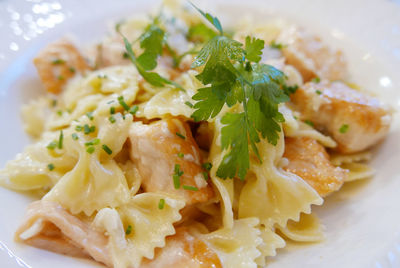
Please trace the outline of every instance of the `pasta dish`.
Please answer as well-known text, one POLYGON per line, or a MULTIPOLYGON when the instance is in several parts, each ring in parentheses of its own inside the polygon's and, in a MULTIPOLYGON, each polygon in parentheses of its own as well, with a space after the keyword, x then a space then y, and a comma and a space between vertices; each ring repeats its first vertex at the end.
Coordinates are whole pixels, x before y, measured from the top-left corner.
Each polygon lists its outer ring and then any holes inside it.
POLYGON ((318 242, 325 238, 319 218, 312 211, 312 205, 322 205, 325 197, 337 191, 347 182, 371 177, 375 172, 368 164, 372 148, 385 138, 389 132, 392 115, 391 109, 350 81, 345 56, 341 51, 328 46, 318 37, 299 26, 280 21, 257 23, 244 20, 231 29, 226 28, 219 19, 188 2, 182 6, 167 2, 164 7, 148 16, 137 16, 117 22, 113 31, 97 44, 78 49, 70 40, 62 39, 48 45, 33 60, 46 94, 21 107, 25 130, 36 140, 0 170, 0 185, 12 190, 35 194, 39 199, 29 205, 24 220, 15 232, 15 241, 69 256, 92 259, 109 267, 265 267, 272 256, 290 240, 300 242, 318 242))

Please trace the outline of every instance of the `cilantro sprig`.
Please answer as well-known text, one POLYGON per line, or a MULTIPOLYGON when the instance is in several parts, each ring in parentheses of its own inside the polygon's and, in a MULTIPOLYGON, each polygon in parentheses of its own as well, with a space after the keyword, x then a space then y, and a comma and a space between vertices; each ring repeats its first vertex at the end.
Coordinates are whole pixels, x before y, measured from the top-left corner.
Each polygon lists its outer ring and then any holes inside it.
POLYGON ((261 162, 257 146, 261 139, 267 139, 269 143, 276 145, 278 140, 281 129, 279 123, 284 121, 284 116, 278 111, 278 105, 289 100, 288 90, 284 90, 285 84, 285 75, 272 66, 260 63, 262 51, 265 45, 264 41, 256 38, 246 37, 245 45, 224 35, 221 24, 217 18, 200 10, 192 4, 220 33, 207 42, 196 57, 192 64, 192 68, 204 66, 201 73, 197 77, 206 87, 202 88, 192 97, 196 102, 193 107, 194 111, 191 117, 196 121, 207 120, 218 115, 224 105, 231 107, 238 103, 242 105, 243 112, 224 114, 221 119, 223 126, 221 130, 221 146, 224 151, 224 157, 216 172, 217 176, 223 178, 233 178, 237 176, 243 180, 250 166, 250 154, 249 145, 261 162))
POLYGON ((159 20, 157 17, 153 22, 153 23, 146 27, 145 32, 139 37, 140 47, 145 51, 137 57, 132 49, 132 45, 127 38, 120 33, 122 35, 126 51, 126 55, 135 66, 140 74, 147 82, 156 87, 162 87, 166 85, 171 85, 179 89, 184 91, 181 85, 160 75, 155 72, 151 72, 157 67, 157 61, 158 57, 162 54, 163 48, 166 43, 166 34, 164 30, 159 26, 159 20))

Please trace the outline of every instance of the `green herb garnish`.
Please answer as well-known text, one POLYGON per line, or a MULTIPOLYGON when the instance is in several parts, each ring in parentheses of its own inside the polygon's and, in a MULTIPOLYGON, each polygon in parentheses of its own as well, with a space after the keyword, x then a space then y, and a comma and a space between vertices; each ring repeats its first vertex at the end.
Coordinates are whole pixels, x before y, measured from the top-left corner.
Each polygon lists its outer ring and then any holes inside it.
POLYGON ((191 102, 187 101, 186 100, 185 105, 186 105, 191 108, 193 108, 193 104, 191 102))
POLYGON ((180 178, 184 173, 184 172, 180 170, 180 166, 179 164, 175 164, 173 178, 174 187, 175 189, 179 189, 180 187, 180 178))
POLYGON ((320 81, 321 81, 319 77, 316 77, 311 80, 311 81, 315 83, 320 83, 320 81))
POLYGON ((73 140, 78 140, 79 138, 77 134, 78 133, 72 133, 72 135, 71 135, 73 140))
POLYGON ((259 63, 264 45, 264 41, 255 38, 247 37, 245 45, 228 37, 223 35, 223 31, 219 20, 212 16, 199 10, 202 15, 216 27, 220 34, 208 41, 196 57, 192 64, 193 68, 205 66, 197 77, 204 85, 210 85, 199 90, 192 98, 197 101, 194 105, 195 110, 191 117, 196 121, 207 120, 218 115, 224 105, 231 107, 239 102, 243 107, 243 112, 235 113, 225 113, 221 119, 223 126, 221 130, 221 145, 224 152, 224 157, 216 173, 219 178, 230 178, 237 177, 244 179, 250 164, 250 156, 249 143, 256 156, 260 159, 256 143, 260 142, 261 138, 266 138, 270 144, 276 145, 278 140, 281 129, 279 123, 284 121, 284 117, 278 110, 279 103, 285 102, 290 99, 283 89, 285 82, 285 75, 280 71, 269 65, 259 63))
POLYGON ((129 225, 128 226, 125 233, 127 234, 125 235, 127 235, 131 234, 132 230, 132 226, 130 225, 129 225))
POLYGON ((93 112, 87 112, 86 115, 89 119, 90 120, 92 121, 94 119, 93 114, 93 112))
POLYGON ((53 66, 54 65, 58 65, 63 64, 66 62, 62 59, 56 59, 52 61, 53 66))
POLYGON ((129 106, 124 100, 124 97, 123 96, 119 96, 118 99, 119 104, 124 108, 124 110, 128 111, 130 107, 129 106))
POLYGON ((199 189, 196 187, 195 186, 183 185, 182 188, 186 190, 194 191, 198 191, 199 189))
POLYGON ((95 149, 95 147, 91 146, 89 147, 88 147, 86 151, 90 154, 94 153, 95 149))
POLYGON ((184 154, 181 152, 176 155, 180 158, 184 158, 184 154))
POLYGON ((134 105, 129 109, 129 113, 133 115, 135 115, 139 108, 138 105, 134 105))
POLYGON ((86 146, 98 145, 100 143, 100 139, 96 138, 90 141, 85 143, 85 147, 86 146))
POLYGON ((340 133, 345 134, 349 129, 349 125, 348 124, 344 124, 340 127, 339 131, 340 133))
POLYGON ((312 127, 314 127, 314 123, 313 122, 309 120, 306 120, 303 122, 312 127))
POLYGON ((58 149, 62 149, 63 147, 63 143, 64 135, 62 129, 60 132, 58 143, 58 149))
POLYGON ((112 150, 105 144, 104 145, 103 143, 102 148, 108 155, 111 155, 112 154, 112 150))
POLYGON ((164 207, 165 205, 165 199, 160 199, 159 202, 158 207, 161 211, 164 207))
POLYGON ((55 168, 54 164, 50 163, 51 164, 47 164, 49 165, 47 166, 50 171, 54 170, 55 168))
POLYGON ((112 115, 111 117, 110 115, 109 120, 112 124, 116 122, 116 120, 112 115))
POLYGON ((54 150, 58 145, 58 143, 54 141, 51 142, 45 147, 50 150, 54 150))
POLYGON ((274 40, 272 40, 269 45, 270 47, 271 48, 278 49, 280 50, 284 48, 285 47, 287 46, 280 43, 276 43, 276 41, 274 40))
POLYGON ((110 114, 115 114, 115 107, 110 107, 110 114))
POLYGON ((176 132, 176 134, 179 138, 184 139, 186 139, 186 137, 180 133, 178 132, 176 132))

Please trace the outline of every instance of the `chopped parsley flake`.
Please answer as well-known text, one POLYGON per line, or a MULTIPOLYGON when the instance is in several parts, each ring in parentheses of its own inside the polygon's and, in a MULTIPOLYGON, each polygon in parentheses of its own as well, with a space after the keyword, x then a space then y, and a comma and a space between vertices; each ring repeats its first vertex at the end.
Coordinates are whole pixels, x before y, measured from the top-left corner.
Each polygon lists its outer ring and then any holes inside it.
POLYGON ((64 78, 62 75, 60 75, 56 78, 61 81, 65 79, 64 78))
POLYGON ((69 67, 69 71, 72 73, 75 73, 76 71, 77 70, 73 67, 69 67))
POLYGON ((202 166, 205 170, 210 171, 212 167, 212 164, 209 162, 205 162, 207 163, 203 163, 202 166))
POLYGON ((124 97, 123 96, 119 96, 118 99, 119 104, 124 108, 124 110, 128 111, 130 109, 129 104, 128 106, 124 100, 124 97))
POLYGON ((110 107, 110 114, 115 114, 115 107, 110 107))
POLYGON ((179 189, 180 187, 180 178, 184 173, 184 172, 180 170, 180 166, 179 164, 175 164, 173 178, 174 187, 175 189, 179 189))
POLYGON ((160 199, 159 202, 158 207, 161 211, 164 207, 165 205, 165 199, 160 199))
POLYGON ((112 115, 111 117, 110 115, 109 120, 112 124, 116 122, 116 120, 112 115))
POLYGON ((78 133, 72 133, 72 135, 71 135, 73 140, 78 140, 79 138, 77 134, 78 133))
POLYGON ((178 132, 176 132, 176 135, 181 138, 183 139, 187 138, 185 136, 178 132))
POLYGON ((284 48, 285 47, 287 46, 280 43, 276 43, 276 41, 274 40, 272 40, 269 45, 270 47, 271 48, 280 50, 284 48))
POLYGON ((320 81, 321 81, 319 77, 316 77, 311 80, 311 81, 315 83, 320 83, 320 81))
POLYGON ((62 59, 56 59, 52 61, 53 66, 54 65, 58 65, 63 64, 66 62, 62 59))
POLYGON ((135 115, 139 108, 138 105, 134 105, 129 109, 129 113, 132 113, 130 114, 135 115))
POLYGON ((103 143, 102 148, 108 155, 111 155, 112 154, 112 150, 105 144, 104 145, 103 143))
POLYGON ((90 120, 92 121, 94 119, 93 114, 93 112, 87 112, 86 115, 89 119, 90 120))
POLYGON ((317 93, 315 94, 321 95, 322 93, 322 91, 318 90, 314 91, 317 93))
POLYGON ((86 151, 90 154, 94 153, 95 149, 95 147, 91 146, 89 147, 88 147, 86 151))
POLYGON ((202 171, 202 174, 205 180, 207 181, 209 178, 208 173, 204 171, 203 173, 202 171))
POLYGON ((306 120, 303 122, 312 127, 314 127, 314 123, 313 122, 309 120, 306 120))
POLYGON ((47 166, 50 171, 54 170, 55 168, 54 164, 50 163, 51 164, 47 164, 49 165, 47 166))
POLYGON ((349 125, 348 124, 344 124, 340 127, 339 132, 343 134, 344 134, 348 131, 349 127, 349 125))
POLYGON ((58 116, 62 116, 63 113, 62 110, 58 110, 57 113, 58 116))
POLYGON ((127 234, 125 235, 130 235, 132 231, 132 227, 133 226, 129 225, 128 226, 125 233, 127 234))
POLYGON ((185 155, 181 152, 177 154, 179 158, 183 158, 184 156, 185 155))
POLYGON ((58 145, 57 142, 53 141, 49 143, 46 147, 46 148, 50 150, 54 150, 58 145))
POLYGON ((183 185, 182 188, 186 190, 193 191, 197 191, 200 190, 196 187, 195 186, 183 185))
POLYGON ((62 129, 60 132, 58 143, 58 149, 62 149, 63 147, 63 143, 64 135, 62 129))
POLYGON ((75 128, 75 130, 79 132, 82 131, 83 127, 79 125, 78 124, 75 128))
POLYGON ((86 146, 98 145, 100 143, 100 139, 96 138, 90 141, 85 143, 85 147, 86 146))
POLYGON ((83 127, 84 133, 86 135, 91 134, 89 133, 95 132, 95 126, 90 126, 87 124, 86 123, 83 127))

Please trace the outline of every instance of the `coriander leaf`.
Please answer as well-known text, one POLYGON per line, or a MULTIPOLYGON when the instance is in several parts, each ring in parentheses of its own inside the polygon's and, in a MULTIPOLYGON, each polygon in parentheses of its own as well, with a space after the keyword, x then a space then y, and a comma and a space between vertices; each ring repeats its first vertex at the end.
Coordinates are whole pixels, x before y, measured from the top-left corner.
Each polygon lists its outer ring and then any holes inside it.
POLYGON ((161 76, 157 73, 153 72, 149 72, 138 62, 131 45, 127 38, 123 36, 123 38, 125 46, 126 51, 131 61, 136 67, 138 71, 145 80, 154 86, 158 87, 162 87, 166 85, 166 84, 175 86, 177 88, 184 91, 184 89, 177 83, 161 76))
POLYGON ((219 22, 218 18, 212 16, 211 14, 207 13, 204 12, 193 4, 194 3, 189 2, 197 11, 213 25, 220 33, 220 35, 223 35, 223 30, 220 21, 219 22))
POLYGON ((190 41, 197 43, 203 43, 208 41, 216 36, 216 33, 211 29, 204 24, 203 23, 199 23, 190 27, 188 31, 187 38, 190 41))
POLYGON ((140 43, 140 47, 144 49, 144 52, 137 58, 137 62, 147 71, 152 70, 157 66, 157 60, 158 56, 162 54, 162 51, 165 39, 165 32, 157 25, 154 23, 147 27, 144 33, 139 37, 140 43))
POLYGON ((225 154, 221 163, 218 168, 216 175, 222 178, 232 178, 238 175, 240 179, 244 180, 246 174, 250 164, 249 160, 248 137, 246 125, 247 125, 246 120, 245 113, 228 113, 223 116, 220 122, 225 125, 221 130, 221 143, 222 149, 230 149, 228 153, 225 154))
POLYGON ((200 88, 196 94, 192 98, 198 102, 192 107, 197 110, 190 116, 197 122, 203 120, 207 120, 207 119, 215 117, 220 111, 225 103, 225 99, 221 99, 212 89, 210 86, 205 88, 200 88))
POLYGON ((264 47, 264 41, 260 39, 254 38, 249 37, 251 36, 247 36, 245 40, 245 47, 246 59, 250 61, 258 63, 261 59, 262 51, 264 47))

